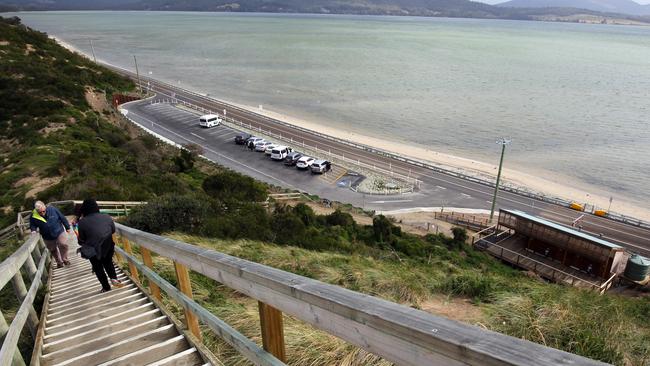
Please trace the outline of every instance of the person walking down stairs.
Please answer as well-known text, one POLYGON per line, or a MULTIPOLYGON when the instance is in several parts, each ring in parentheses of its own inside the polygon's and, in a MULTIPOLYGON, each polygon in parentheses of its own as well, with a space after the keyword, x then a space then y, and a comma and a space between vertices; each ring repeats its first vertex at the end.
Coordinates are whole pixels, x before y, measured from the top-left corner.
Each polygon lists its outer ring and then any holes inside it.
POLYGON ((65 216, 54 206, 47 206, 41 201, 36 201, 30 219, 30 229, 32 235, 36 235, 38 229, 46 246, 54 258, 57 264, 57 268, 70 265, 67 254, 68 248, 66 231, 71 233, 71 227, 65 216))
POLYGON ((111 290, 111 284, 116 287, 122 287, 123 285, 118 279, 112 259, 115 245, 113 241, 112 235, 115 231, 115 225, 112 218, 108 215, 100 213, 99 207, 97 203, 94 199, 86 199, 82 204, 80 211, 81 217, 78 223, 78 242, 80 246, 78 250, 83 258, 88 259, 91 263, 92 269, 102 286, 101 292, 106 292, 111 290))

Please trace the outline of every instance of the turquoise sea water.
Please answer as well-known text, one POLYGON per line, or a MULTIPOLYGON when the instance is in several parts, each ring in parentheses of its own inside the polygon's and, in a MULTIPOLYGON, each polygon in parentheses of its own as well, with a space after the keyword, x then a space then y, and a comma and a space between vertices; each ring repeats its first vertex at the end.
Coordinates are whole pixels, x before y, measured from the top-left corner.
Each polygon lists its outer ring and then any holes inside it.
POLYGON ((494 142, 501 135, 513 138, 505 161, 512 168, 581 186, 595 186, 617 198, 627 198, 648 207, 650 175, 650 27, 639 27, 461 19, 389 17, 155 12, 55 12, 18 14, 26 24, 54 35, 90 55, 91 38, 98 58, 133 70, 133 54, 137 55, 141 72, 173 83, 226 100, 254 106, 262 104, 265 109, 380 138, 386 138, 496 164, 500 148, 494 142))

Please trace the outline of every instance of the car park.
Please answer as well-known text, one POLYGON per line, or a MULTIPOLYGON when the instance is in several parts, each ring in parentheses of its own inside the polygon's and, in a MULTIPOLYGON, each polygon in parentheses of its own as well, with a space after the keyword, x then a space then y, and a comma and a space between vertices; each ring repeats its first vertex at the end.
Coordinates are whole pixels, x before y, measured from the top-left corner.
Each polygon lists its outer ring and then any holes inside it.
POLYGON ((331 162, 324 160, 320 159, 315 161, 314 161, 310 167, 311 172, 315 174, 318 173, 322 174, 330 170, 331 170, 331 162))
POLYGON ((312 165, 315 160, 314 158, 307 156, 301 156, 303 157, 299 158, 296 164, 296 167, 299 169, 307 169, 312 165))
POLYGON ((209 115, 204 115, 199 118, 199 125, 202 127, 208 128, 218 126, 222 121, 222 119, 217 115, 211 114, 207 114, 209 115))
POLYGON ((284 164, 287 166, 292 166, 296 165, 297 161, 302 157, 302 154, 298 152, 290 152, 284 159, 284 164))
POLYGON ((235 136, 234 140, 235 144, 240 145, 245 145, 252 136, 252 135, 246 133, 242 133, 235 136))
POLYGON ((271 155, 271 159, 276 160, 284 160, 288 155, 288 154, 292 152, 292 148, 290 148, 286 146, 275 146, 272 150, 271 155))
POLYGON ((256 143, 255 146, 255 151, 260 152, 265 152, 265 151, 268 146, 273 144, 274 143, 267 141, 263 140, 261 141, 256 143))

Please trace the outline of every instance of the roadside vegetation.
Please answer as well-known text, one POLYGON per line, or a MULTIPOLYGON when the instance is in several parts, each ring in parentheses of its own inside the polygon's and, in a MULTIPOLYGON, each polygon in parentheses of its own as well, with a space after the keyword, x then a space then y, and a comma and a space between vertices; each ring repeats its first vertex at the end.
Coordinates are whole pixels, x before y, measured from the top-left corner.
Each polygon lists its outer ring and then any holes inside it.
MULTIPOLYGON (((0 215, 0 228, 13 223, 17 212, 29 208, 36 198, 48 201, 95 197, 102 200, 146 200, 150 204, 134 209, 125 222, 133 227, 192 243, 308 277, 426 310, 434 299, 468 299, 480 315, 470 321, 476 325, 618 365, 648 365, 650 361, 650 304, 648 299, 606 295, 549 284, 503 264, 466 244, 466 231, 454 228, 452 238, 441 235, 416 236, 405 232, 384 216, 374 216, 370 225, 359 225, 345 209, 319 216, 306 204, 264 206, 271 188, 251 178, 201 161, 194 146, 184 150, 168 147, 124 122, 111 108, 102 107, 114 92, 130 92, 134 86, 126 79, 65 50, 41 33, 29 30, 14 19, 0 21, 0 215)), ((284 325, 291 365, 385 365, 389 363, 288 317, 284 325)), ((200 275, 191 274, 196 300, 261 345, 256 302, 200 275)), ((221 341, 206 333, 207 345, 229 365, 248 364, 221 341)), ((10 285, 0 293, 0 308, 9 323, 17 305, 10 285)), ((174 272, 170 262, 156 256, 156 270, 174 284, 174 272)), ((0 260, 11 254, 20 242, 0 243, 0 260)), ((32 343, 27 335, 21 347, 27 353, 32 343)))

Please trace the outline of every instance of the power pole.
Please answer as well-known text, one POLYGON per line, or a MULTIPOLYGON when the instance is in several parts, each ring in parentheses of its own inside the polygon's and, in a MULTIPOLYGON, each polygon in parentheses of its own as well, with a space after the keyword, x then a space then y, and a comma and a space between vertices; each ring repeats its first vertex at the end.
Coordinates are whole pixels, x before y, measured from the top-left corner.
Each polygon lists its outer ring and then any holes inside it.
POLYGON ((94 47, 92 40, 93 39, 89 39, 92 52, 94 62, 97 63, 94 47))
POLYGON ((134 54, 134 58, 136 70, 137 80, 138 86, 140 93, 141 96, 142 94, 142 90, 139 73, 138 67, 137 60, 136 56, 134 54))
POLYGON ((495 187, 492 204, 491 209, 489 221, 492 222, 497 198, 499 187, 501 173, 505 150, 506 145, 510 144, 512 141, 505 138, 501 138, 503 139, 496 141, 496 143, 501 145, 502 147, 501 155, 500 160, 497 177, 495 187))

